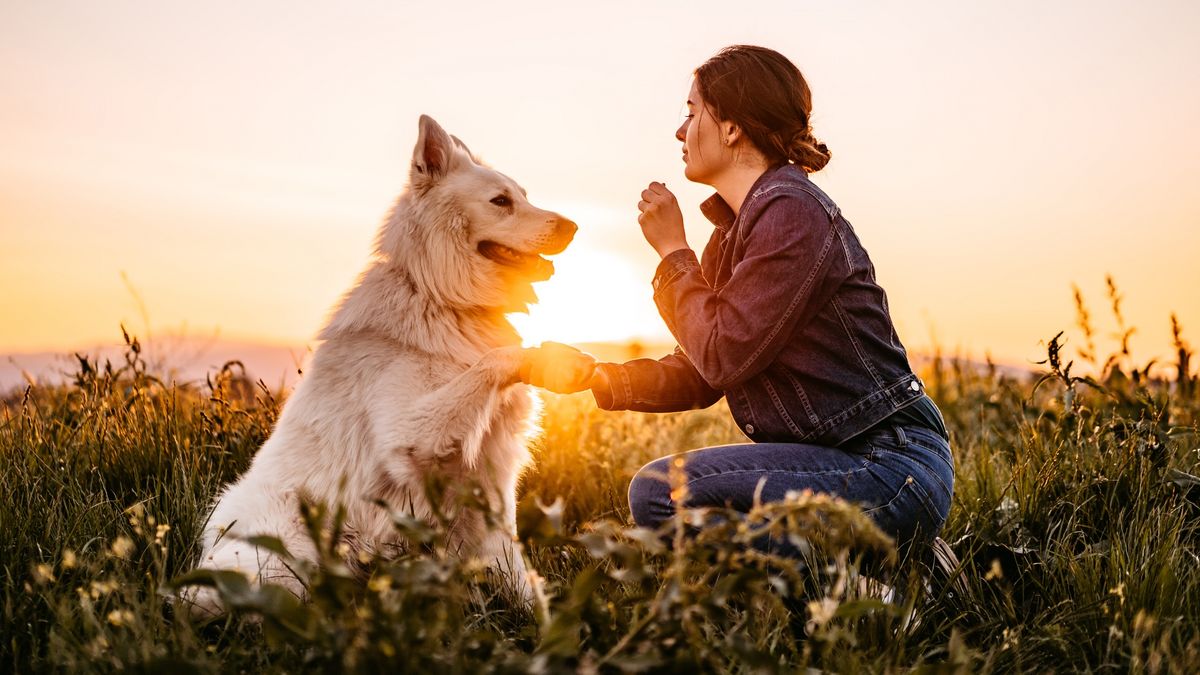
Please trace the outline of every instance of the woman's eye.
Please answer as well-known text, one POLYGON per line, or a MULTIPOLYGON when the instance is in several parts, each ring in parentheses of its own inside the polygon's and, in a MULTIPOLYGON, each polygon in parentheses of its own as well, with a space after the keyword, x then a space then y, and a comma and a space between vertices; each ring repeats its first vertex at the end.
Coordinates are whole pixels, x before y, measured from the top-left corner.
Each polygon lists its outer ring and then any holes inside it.
POLYGON ((501 207, 506 207, 512 204, 510 198, 504 195, 500 195, 491 199, 490 202, 495 205, 501 207))

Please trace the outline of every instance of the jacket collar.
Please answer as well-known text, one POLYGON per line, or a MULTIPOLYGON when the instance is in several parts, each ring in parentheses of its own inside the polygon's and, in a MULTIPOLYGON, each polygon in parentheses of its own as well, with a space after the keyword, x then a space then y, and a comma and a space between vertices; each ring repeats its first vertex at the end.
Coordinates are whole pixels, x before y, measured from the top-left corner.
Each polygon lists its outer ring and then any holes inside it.
MULTIPOLYGON (((735 222, 736 217, 732 209, 724 199, 717 193, 713 193, 710 197, 700 204, 700 209, 703 215, 715 225, 719 230, 727 230, 735 222)), ((783 169, 791 165, 787 163, 769 168, 760 175, 752 185, 743 201, 743 211, 747 205, 750 199, 764 184, 771 176, 786 173, 783 169)))

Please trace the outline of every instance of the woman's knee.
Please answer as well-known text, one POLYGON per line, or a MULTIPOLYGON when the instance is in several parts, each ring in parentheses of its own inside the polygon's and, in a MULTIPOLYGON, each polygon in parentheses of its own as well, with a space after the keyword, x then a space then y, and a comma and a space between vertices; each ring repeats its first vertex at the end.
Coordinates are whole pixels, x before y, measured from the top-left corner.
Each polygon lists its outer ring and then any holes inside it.
POLYGON ((667 463, 661 459, 649 463, 640 469, 630 482, 628 494, 631 515, 636 525, 652 529, 656 528, 672 516, 675 509, 670 497, 670 489, 667 476, 667 463))

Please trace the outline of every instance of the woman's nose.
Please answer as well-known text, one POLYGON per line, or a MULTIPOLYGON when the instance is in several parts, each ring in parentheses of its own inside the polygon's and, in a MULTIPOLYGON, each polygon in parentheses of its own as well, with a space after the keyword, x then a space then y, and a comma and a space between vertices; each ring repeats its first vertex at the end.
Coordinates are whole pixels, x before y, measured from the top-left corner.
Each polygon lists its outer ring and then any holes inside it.
POLYGON ((675 136, 676 139, 682 142, 686 142, 686 131, 688 122, 685 120, 677 130, 675 136))

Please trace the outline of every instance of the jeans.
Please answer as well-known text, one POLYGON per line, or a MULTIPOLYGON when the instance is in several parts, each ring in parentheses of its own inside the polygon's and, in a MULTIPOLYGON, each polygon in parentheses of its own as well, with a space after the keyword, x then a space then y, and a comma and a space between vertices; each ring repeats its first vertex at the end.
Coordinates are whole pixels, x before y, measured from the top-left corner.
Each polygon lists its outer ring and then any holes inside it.
MULTIPOLYGON (((728 507, 743 513, 749 512, 759 480, 766 477, 760 497, 764 503, 782 499, 787 491, 809 489, 815 492, 831 494, 860 505, 871 519, 897 542, 902 556, 907 554, 913 544, 932 541, 946 520, 952 498, 954 471, 949 444, 940 435, 923 427, 904 425, 872 430, 836 448, 794 443, 755 443, 708 447, 684 453, 687 494, 686 507, 728 507)), ((677 505, 673 502, 665 476, 674 457, 664 457, 645 465, 632 480, 629 489, 630 510, 637 525, 655 529, 675 514, 677 505)), ((783 538, 761 543, 769 552, 787 557, 800 557, 800 552, 783 538)))

